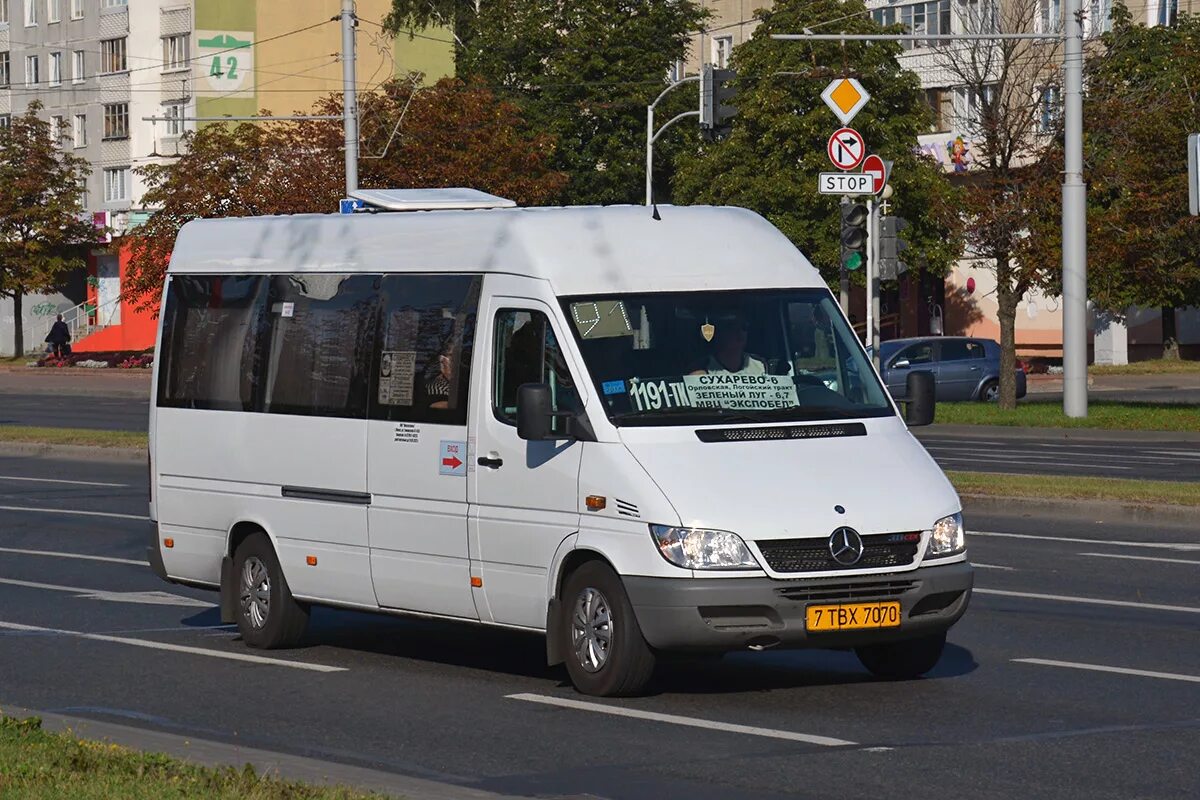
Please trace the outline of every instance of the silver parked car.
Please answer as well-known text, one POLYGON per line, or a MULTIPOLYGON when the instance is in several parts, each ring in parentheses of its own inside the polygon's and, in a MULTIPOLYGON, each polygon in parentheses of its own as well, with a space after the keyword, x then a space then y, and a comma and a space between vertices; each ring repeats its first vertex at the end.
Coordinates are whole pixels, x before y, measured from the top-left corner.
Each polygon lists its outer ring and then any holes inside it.
MULTIPOLYGON (((880 372, 893 396, 904 395, 907 375, 914 371, 926 371, 934 374, 937 401, 961 401, 970 400, 993 401, 998 397, 1000 366, 1000 345, 994 340, 969 337, 931 336, 882 342, 880 346, 880 372)), ((1017 398, 1025 397, 1026 392, 1026 372, 1019 365, 1015 370, 1017 398)))

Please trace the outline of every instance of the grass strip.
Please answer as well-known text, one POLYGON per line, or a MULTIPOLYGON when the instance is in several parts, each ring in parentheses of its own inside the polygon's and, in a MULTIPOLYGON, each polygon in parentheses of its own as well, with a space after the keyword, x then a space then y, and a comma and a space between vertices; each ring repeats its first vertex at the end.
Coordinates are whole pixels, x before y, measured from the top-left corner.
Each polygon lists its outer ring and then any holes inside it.
POLYGON ((1143 361, 1122 365, 1092 365, 1087 368, 1090 375, 1134 375, 1157 374, 1200 374, 1200 360, 1164 359, 1143 361))
POLYGON ((20 720, 0 716, 0 797, 18 797, 24 800, 107 800, 112 797, 127 800, 181 800, 195 798, 222 800, 366 800, 383 796, 340 787, 318 787, 259 775, 248 765, 241 769, 200 767, 160 754, 142 753, 107 743, 78 739, 66 733, 51 733, 42 729, 40 718, 20 720))
POLYGON ((132 448, 145 449, 148 444, 148 434, 144 432, 22 426, 0 426, 0 442, 26 443, 58 445, 78 445, 111 448, 132 448))
POLYGON ((1088 416, 1084 418, 1067 418, 1058 403, 1024 400, 1014 410, 1002 410, 995 403, 965 402, 937 403, 935 422, 945 424, 1102 429, 1112 430, 1200 432, 1200 405, 1160 403, 1126 403, 1100 400, 1089 403, 1088 416))
POLYGON ((1179 506, 1200 506, 1200 482, 1179 482, 1072 476, 1026 475, 999 473, 948 471, 947 475, 961 495, 1106 501, 1148 506, 1174 505, 1179 506))

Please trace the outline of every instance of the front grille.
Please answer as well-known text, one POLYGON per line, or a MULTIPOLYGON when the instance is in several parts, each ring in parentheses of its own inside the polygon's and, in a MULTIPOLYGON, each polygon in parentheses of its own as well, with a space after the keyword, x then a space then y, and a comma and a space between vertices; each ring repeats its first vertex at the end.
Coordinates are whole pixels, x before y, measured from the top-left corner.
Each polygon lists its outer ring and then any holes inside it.
POLYGON ((809 439, 866 436, 867 432, 864 423, 835 423, 833 424, 705 429, 699 429, 695 431, 699 440, 705 443, 793 439, 809 439))
POLYGON ((909 580, 885 580, 837 584, 831 583, 790 586, 777 589, 777 593, 786 599, 805 602, 840 602, 866 600, 876 600, 894 598, 912 590, 919 585, 919 581, 909 580))
POLYGON ((792 573, 893 568, 912 564, 920 543, 920 533, 893 533, 862 536, 864 548, 862 558, 856 564, 849 566, 840 564, 831 557, 827 539, 760 540, 756 543, 771 569, 780 573, 792 573))

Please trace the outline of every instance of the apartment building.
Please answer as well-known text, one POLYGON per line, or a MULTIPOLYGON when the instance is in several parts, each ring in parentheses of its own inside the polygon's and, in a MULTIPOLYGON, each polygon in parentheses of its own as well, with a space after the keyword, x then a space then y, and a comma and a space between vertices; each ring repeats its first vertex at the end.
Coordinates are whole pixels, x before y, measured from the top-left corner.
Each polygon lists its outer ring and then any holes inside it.
MULTIPOLYGON (((136 168, 153 163, 167 163, 180 153, 180 138, 199 123, 194 118, 306 113, 320 96, 342 90, 340 7, 337 0, 0 0, 0 126, 37 100, 63 148, 87 159, 94 170, 81 192, 84 211, 118 243, 92 252, 85 275, 69 276, 62 292, 24 300, 25 341, 35 350, 56 314, 63 313, 74 330, 78 350, 138 349, 153 344, 153 321, 119 298, 128 254, 119 247, 119 237, 143 222, 152 211, 141 204, 146 187, 136 168)), ((382 34, 381 22, 391 8, 390 0, 358 0, 357 60, 358 87, 366 91, 395 75, 421 71, 429 82, 454 72, 450 31, 436 29, 394 38, 382 34)), ((11 301, 0 300, 0 355, 11 354, 14 319, 11 301)))
MULTIPOLYGON (((885 336, 922 335, 940 331, 1000 339, 994 275, 984 264, 968 257, 957 263, 944 283, 903 281, 883 297, 885 336)), ((904 44, 901 65, 919 75, 933 118, 929 130, 917 138, 916 146, 950 174, 967 175, 972 168, 981 102, 979 89, 969 89, 946 63, 945 46, 919 40, 904 44)), ((1038 32, 1062 30, 1063 0, 866 0, 867 12, 882 25, 898 25, 913 35, 996 31, 1002 18, 1008 31, 1015 19, 1024 19, 1026 28, 1038 32)), ((773 4, 768 0, 701 0, 712 14, 704 30, 694 34, 689 60, 676 68, 694 74, 704 62, 726 67, 733 48, 750 37, 757 24, 753 11, 773 4)), ((1161 326, 1157 309, 1134 310, 1125 324, 1107 318, 1096 323, 1095 353, 1100 360, 1121 362, 1129 357, 1148 356, 1161 351, 1161 326)), ((1060 356, 1062 319, 1059 298, 1032 291, 1025 299, 1017 321, 1017 345, 1024 355, 1060 356)), ((1062 106, 1059 63, 1030 58, 1025 63, 1045 64, 1042 73, 1027 75, 1031 99, 1037 103, 1036 129, 1047 133, 1055 125, 1062 106)), ((1135 20, 1148 26, 1173 24, 1180 12, 1200 12, 1200 0, 1133 0, 1128 4, 1135 20)), ((1085 36, 1097 47, 1099 36, 1111 29, 1112 0, 1083 0, 1085 36)), ((1184 347, 1200 351, 1200 312, 1192 309, 1177 315, 1178 334, 1184 347)), ((836 25, 824 25, 821 32, 836 32, 836 25)))

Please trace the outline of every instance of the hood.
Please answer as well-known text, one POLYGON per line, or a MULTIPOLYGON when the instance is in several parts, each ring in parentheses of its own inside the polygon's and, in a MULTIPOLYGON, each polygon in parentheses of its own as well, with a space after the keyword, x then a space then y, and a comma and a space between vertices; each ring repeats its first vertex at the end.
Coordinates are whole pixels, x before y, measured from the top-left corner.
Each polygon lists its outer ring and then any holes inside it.
POLYGON ((849 526, 864 534, 928 530, 937 519, 961 510, 960 500, 945 475, 898 417, 863 421, 868 435, 738 442, 701 442, 694 427, 648 428, 621 428, 620 438, 668 498, 685 526, 728 530, 753 540, 828 536, 836 527, 849 526))

